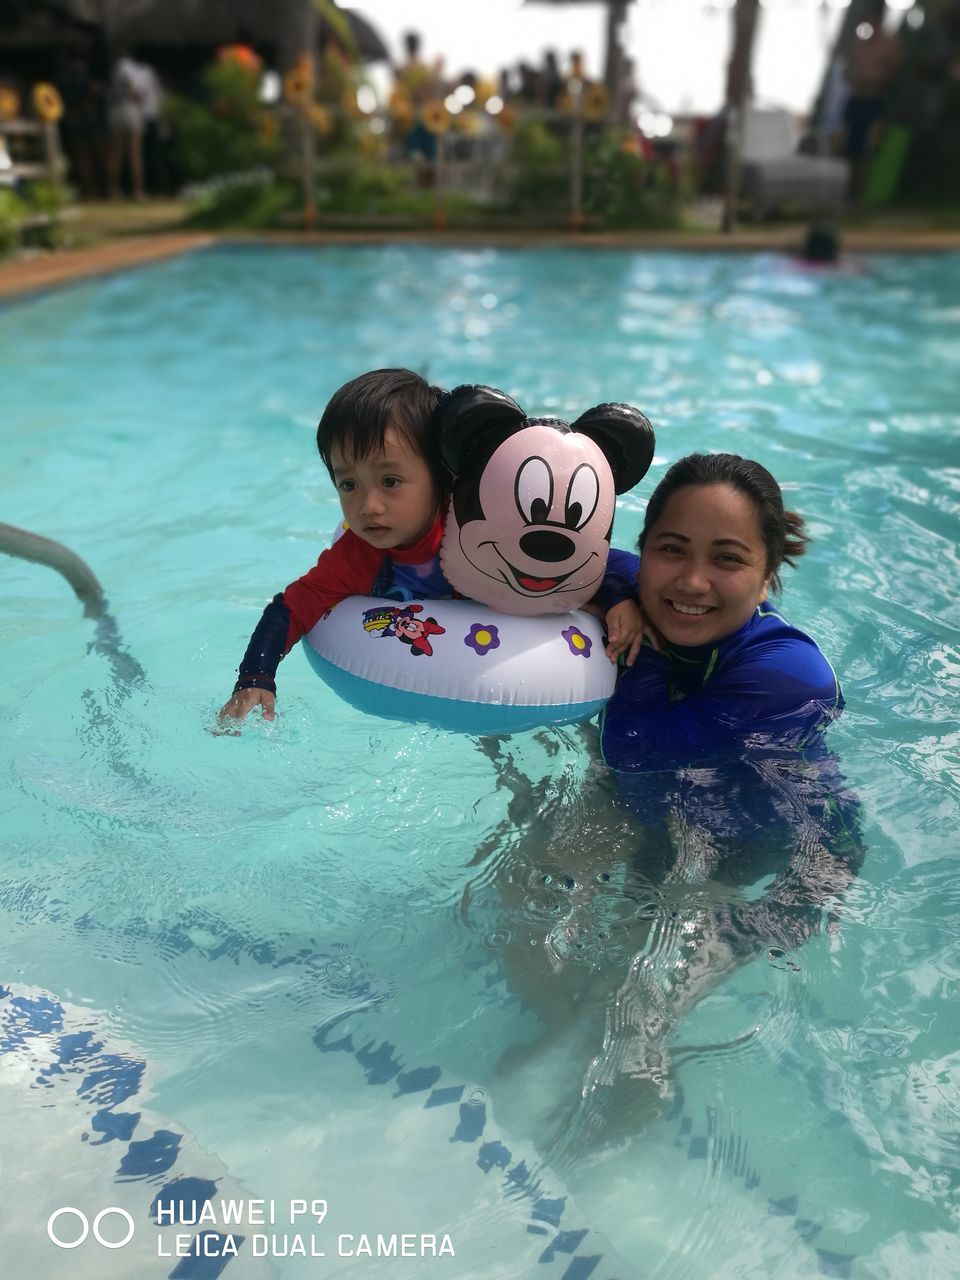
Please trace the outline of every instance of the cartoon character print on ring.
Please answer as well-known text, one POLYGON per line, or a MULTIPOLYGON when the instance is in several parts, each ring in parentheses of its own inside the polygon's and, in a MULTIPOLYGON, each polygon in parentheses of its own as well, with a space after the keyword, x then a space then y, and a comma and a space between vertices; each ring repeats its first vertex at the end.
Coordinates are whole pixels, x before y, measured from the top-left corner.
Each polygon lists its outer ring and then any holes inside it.
POLYGON ((457 598, 399 605, 366 597, 352 597, 335 606, 303 640, 307 655, 318 674, 352 705, 388 718, 419 721, 474 734, 502 733, 578 721, 596 714, 613 692, 616 670, 605 655, 601 620, 579 609, 595 597, 604 583, 616 498, 642 480, 652 462, 656 437, 642 412, 625 404, 604 404, 588 410, 572 423, 554 418, 528 418, 515 399, 493 387, 472 385, 457 387, 439 402, 436 421, 443 459, 454 479, 440 552, 442 573, 457 598), (385 648, 379 641, 393 637, 405 643, 385 648))

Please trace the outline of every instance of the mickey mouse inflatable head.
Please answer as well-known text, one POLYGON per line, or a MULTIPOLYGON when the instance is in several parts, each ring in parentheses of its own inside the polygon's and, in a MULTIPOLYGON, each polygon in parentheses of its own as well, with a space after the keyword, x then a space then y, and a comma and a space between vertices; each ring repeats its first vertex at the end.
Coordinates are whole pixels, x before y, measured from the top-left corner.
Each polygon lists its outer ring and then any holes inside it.
POLYGON ((447 394, 438 406, 437 417, 443 460, 455 479, 440 555, 444 576, 459 593, 508 614, 525 615, 568 612, 592 598, 605 574, 616 495, 632 488, 646 474, 654 454, 654 433, 646 417, 632 406, 608 403, 589 410, 571 424, 552 418, 528 418, 511 396, 487 386, 462 386, 447 394))

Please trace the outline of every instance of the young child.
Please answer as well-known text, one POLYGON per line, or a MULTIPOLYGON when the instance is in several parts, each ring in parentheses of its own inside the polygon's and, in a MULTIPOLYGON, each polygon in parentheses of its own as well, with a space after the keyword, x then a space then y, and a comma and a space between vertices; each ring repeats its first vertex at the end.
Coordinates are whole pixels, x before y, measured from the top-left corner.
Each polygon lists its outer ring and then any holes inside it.
MULTIPOLYGON (((241 720, 258 704, 264 719, 275 718, 276 671, 280 661, 325 612, 351 594, 402 600, 451 597, 454 593, 441 572, 439 556, 451 478, 443 466, 432 420, 443 391, 407 369, 382 369, 363 374, 341 387, 328 403, 317 429, 317 447, 337 490, 347 528, 333 546, 322 552, 316 565, 268 604, 243 657, 232 696, 220 711, 220 720, 241 720)), ((603 598, 611 659, 626 651, 630 662, 640 647, 639 611, 630 596, 632 584, 621 592, 619 582, 607 584, 603 598)))

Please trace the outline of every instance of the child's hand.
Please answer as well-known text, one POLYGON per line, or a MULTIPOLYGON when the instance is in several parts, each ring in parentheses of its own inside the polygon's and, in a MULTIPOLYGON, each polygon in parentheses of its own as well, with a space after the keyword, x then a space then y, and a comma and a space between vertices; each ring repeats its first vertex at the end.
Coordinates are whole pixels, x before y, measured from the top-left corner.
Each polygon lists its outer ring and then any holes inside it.
POLYGON ((613 663, 617 662, 621 654, 626 653, 626 666, 632 666, 641 648, 645 633, 654 648, 660 650, 660 637, 647 621, 643 612, 635 600, 627 599, 615 605, 607 612, 605 620, 608 642, 606 649, 607 655, 613 663))
POLYGON ((269 690, 254 688, 237 689, 220 710, 217 719, 221 728, 226 728, 230 722, 242 720, 255 707, 260 705, 263 720, 275 720, 275 705, 276 695, 269 690))

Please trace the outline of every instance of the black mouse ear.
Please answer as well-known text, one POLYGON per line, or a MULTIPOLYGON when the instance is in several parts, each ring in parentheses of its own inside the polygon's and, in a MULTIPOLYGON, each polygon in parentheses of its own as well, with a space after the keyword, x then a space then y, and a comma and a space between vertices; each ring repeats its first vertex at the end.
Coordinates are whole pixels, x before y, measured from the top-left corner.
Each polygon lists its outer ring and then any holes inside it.
POLYGON ((655 435, 649 420, 637 408, 624 404, 604 404, 588 410, 571 425, 571 430, 585 434, 599 446, 610 464, 617 494, 625 493, 636 485, 647 472, 653 459, 655 447, 655 435))
POLYGON ((525 413, 510 396, 499 390, 485 385, 462 385, 445 394, 438 404, 435 415, 442 457, 445 465, 455 476, 459 476, 468 468, 471 459, 476 458, 487 441, 497 438, 498 443, 525 421, 525 413))

